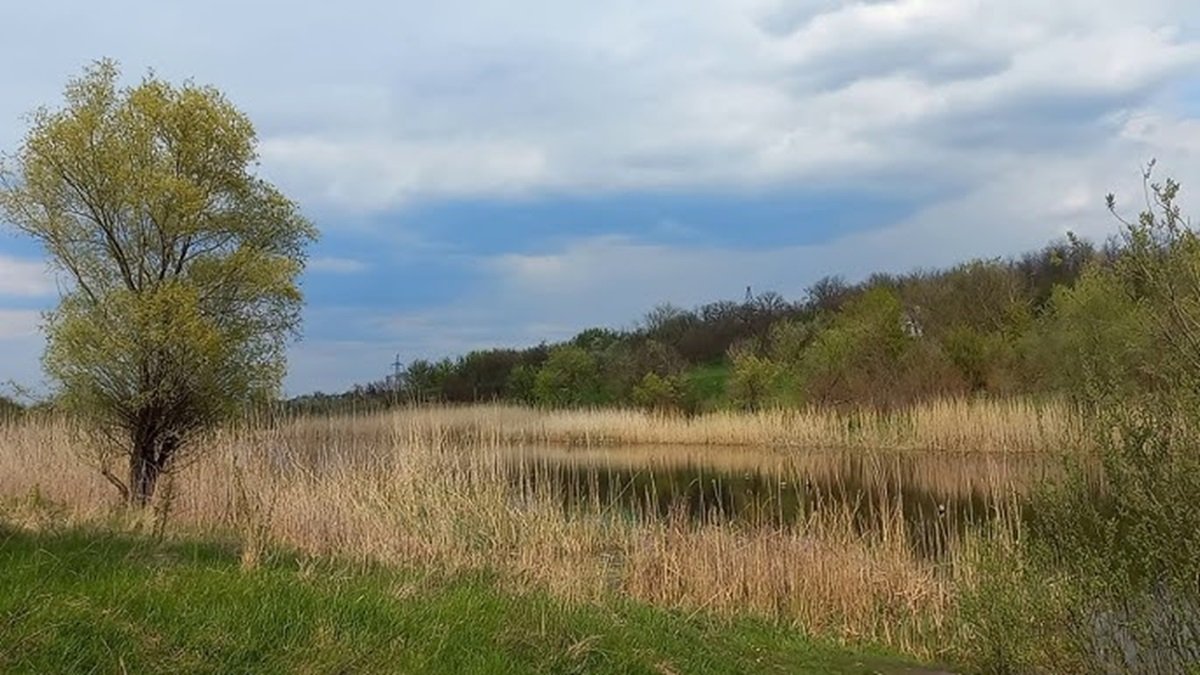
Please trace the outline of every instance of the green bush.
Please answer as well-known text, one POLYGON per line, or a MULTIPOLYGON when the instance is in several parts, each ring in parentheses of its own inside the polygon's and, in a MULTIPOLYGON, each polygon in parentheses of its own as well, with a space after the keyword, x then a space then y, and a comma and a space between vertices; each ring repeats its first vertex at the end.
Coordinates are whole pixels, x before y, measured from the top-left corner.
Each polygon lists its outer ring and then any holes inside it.
POLYGON ((727 387, 731 403, 737 407, 746 410, 758 410, 768 405, 774 392, 779 371, 777 365, 769 359, 759 354, 751 347, 746 344, 733 348, 730 353, 731 369, 727 387))
POLYGON ((1152 331, 1151 307, 1131 294, 1116 269, 1094 266, 1086 270, 1074 288, 1057 288, 1051 299, 1051 311, 1040 334, 1036 354, 1042 370, 1053 382, 1054 386, 1070 393, 1080 402, 1095 403, 1105 400, 1120 400, 1133 395, 1144 386, 1156 360, 1155 340, 1152 331))
POLYGON ((535 376, 533 384, 533 396, 539 404, 554 406, 572 406, 602 403, 600 372, 596 358, 584 348, 572 345, 566 345, 554 349, 545 363, 535 376))
POLYGON ((957 629, 953 647, 959 660, 980 672, 1004 674, 1087 672, 1066 630, 1070 607, 1076 603, 1070 595, 1076 588, 1064 584, 1035 565, 1020 544, 1003 537, 982 541, 969 562, 974 577, 964 582, 957 601, 957 629))
POLYGON ((653 410, 669 410, 677 408, 679 404, 679 392, 674 378, 660 376, 653 372, 648 372, 633 389, 632 398, 635 404, 641 407, 653 410))
POLYGON ((1200 445, 1200 241, 1185 224, 1175 203, 1178 184, 1151 185, 1146 174, 1152 207, 1127 225, 1122 249, 1111 267, 1089 269, 1074 290, 1055 291, 1045 344, 1063 382, 1079 403, 1091 430, 1090 447, 1097 451, 1067 466, 1066 480, 1042 485, 1027 508, 1021 543, 1012 554, 984 556, 979 568, 984 579, 961 599, 960 616, 971 654, 982 669, 1000 672, 1045 671, 1172 673, 1194 671, 1200 662, 1200 445))

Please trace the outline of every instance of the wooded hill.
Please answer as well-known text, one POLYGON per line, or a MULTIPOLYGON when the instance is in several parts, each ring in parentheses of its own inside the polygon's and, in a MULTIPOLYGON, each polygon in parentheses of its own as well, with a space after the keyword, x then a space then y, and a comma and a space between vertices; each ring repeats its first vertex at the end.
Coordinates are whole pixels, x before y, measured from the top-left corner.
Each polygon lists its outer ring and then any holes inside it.
POLYGON ((837 277, 822 278, 794 300, 769 291, 738 301, 717 301, 688 310, 665 304, 650 311, 634 329, 588 328, 565 342, 528 347, 481 350, 439 361, 414 360, 399 374, 335 395, 317 393, 291 400, 290 407, 311 412, 429 402, 459 403, 501 401, 554 406, 630 405, 695 412, 726 407, 750 409, 776 405, 897 406, 937 396, 1050 392, 1068 385, 1075 362, 1073 340, 1085 326, 1073 320, 1086 304, 1104 303, 1098 288, 1078 288, 1087 271, 1111 266, 1121 255, 1121 244, 1115 240, 1101 247, 1070 235, 1035 252, 1011 259, 974 260, 948 269, 918 271, 902 275, 876 274, 856 284, 837 277))

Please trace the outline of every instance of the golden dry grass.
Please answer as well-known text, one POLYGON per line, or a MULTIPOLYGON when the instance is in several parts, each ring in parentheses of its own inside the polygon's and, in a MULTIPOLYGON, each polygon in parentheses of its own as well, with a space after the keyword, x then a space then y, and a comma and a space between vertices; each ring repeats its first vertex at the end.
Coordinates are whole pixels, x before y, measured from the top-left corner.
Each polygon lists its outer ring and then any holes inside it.
POLYGON ((821 408, 773 409, 756 412, 718 411, 691 417, 629 409, 545 410, 507 405, 415 408, 394 413, 407 426, 435 436, 441 434, 477 442, 528 444, 554 443, 576 446, 623 445, 755 446, 774 448, 853 448, 946 450, 969 452, 1056 452, 1077 444, 1082 435, 1079 419, 1066 402, 1019 399, 952 399, 933 401, 889 412, 871 411, 840 412, 821 408))
MULTIPOLYGON (((935 563, 910 548, 899 504, 878 514, 880 536, 863 538, 854 530, 850 506, 821 512, 787 526, 751 527, 691 522, 681 514, 631 518, 602 513, 566 514, 555 496, 539 488, 514 489, 501 449, 532 441, 760 444, 773 446, 828 445, 836 437, 845 445, 957 447, 982 446, 1028 451, 1049 447, 1071 426, 1063 408, 1037 409, 1022 403, 981 405, 960 402, 926 407, 883 422, 872 419, 853 429, 817 413, 722 414, 687 420, 627 412, 541 412, 501 406, 407 411, 361 417, 309 418, 225 431, 207 441, 204 458, 178 472, 172 485, 161 487, 158 509, 171 494, 169 533, 237 536, 249 567, 274 546, 308 554, 443 570, 491 569, 508 585, 545 588, 566 598, 589 602, 616 594, 689 611, 759 615, 792 622, 825 634, 884 643, 925 657, 947 644, 944 625, 952 608, 961 560, 954 554, 935 563), (956 420, 965 425, 957 434, 948 428, 956 420)), ((34 419, 0 428, 0 516, 35 528, 46 521, 95 524, 121 522, 113 488, 80 458, 81 435, 62 420, 34 419)))

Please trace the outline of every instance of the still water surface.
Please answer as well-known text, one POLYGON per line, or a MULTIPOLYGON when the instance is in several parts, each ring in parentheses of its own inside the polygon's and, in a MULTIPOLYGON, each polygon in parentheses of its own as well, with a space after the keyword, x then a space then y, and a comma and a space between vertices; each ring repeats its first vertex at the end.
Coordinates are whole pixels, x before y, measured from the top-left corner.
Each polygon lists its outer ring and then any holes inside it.
POLYGON ((606 512, 625 518, 675 518, 687 523, 718 523, 752 527, 784 527, 830 512, 845 519, 862 536, 895 535, 897 515, 902 517, 902 533, 922 555, 938 555, 967 528, 981 526, 1019 503, 1032 485, 1060 464, 1044 457, 1009 454, 867 451, 798 452, 793 449, 774 452, 732 448, 670 446, 596 449, 528 448, 507 453, 505 459, 514 490, 553 494, 567 512, 606 512))

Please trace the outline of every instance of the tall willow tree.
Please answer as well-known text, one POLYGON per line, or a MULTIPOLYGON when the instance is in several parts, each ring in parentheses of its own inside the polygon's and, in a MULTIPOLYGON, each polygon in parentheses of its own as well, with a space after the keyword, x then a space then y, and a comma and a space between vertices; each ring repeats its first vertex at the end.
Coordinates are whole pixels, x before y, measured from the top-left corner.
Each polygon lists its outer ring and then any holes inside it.
POLYGON ((254 175, 257 139, 251 121, 214 89, 187 82, 177 86, 150 75, 135 86, 122 87, 115 62, 98 61, 66 86, 64 107, 34 111, 26 138, 0 174, 0 214, 20 231, 38 240, 61 275, 62 300, 47 316, 45 370, 60 387, 62 404, 90 421, 104 474, 131 504, 142 506, 152 497, 158 479, 194 448, 198 434, 227 418, 247 402, 276 393, 285 368, 285 345, 298 332, 302 299, 298 282, 315 229, 277 188, 254 175), (113 472, 113 461, 128 460, 126 478, 113 472))

